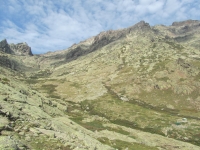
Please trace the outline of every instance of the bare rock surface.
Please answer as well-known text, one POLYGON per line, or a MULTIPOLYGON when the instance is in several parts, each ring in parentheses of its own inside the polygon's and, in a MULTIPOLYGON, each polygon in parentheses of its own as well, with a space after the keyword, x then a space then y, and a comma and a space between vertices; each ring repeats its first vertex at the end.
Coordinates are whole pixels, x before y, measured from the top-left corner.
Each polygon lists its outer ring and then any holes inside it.
POLYGON ((13 52, 9 46, 9 44, 8 44, 6 39, 5 39, 1 41, 0 42, 0 51, 5 53, 12 54, 13 52))
POLYGON ((19 43, 17 44, 10 44, 10 48, 13 50, 16 55, 24 55, 33 56, 31 49, 32 48, 28 46, 27 43, 19 43))
POLYGON ((18 148, 16 144, 10 137, 0 136, 0 149, 3 150, 18 150, 18 148))
POLYGON ((1 41, 0 42, 0 51, 8 54, 23 55, 33 56, 31 49, 27 44, 28 43, 21 43, 15 44, 11 43, 13 44, 8 44, 6 39, 5 39, 1 41))

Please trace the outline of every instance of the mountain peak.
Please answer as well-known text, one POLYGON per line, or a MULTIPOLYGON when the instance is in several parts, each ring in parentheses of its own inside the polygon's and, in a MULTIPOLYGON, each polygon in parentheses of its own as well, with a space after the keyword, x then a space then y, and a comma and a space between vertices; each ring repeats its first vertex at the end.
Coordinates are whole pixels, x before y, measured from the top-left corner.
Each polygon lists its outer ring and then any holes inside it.
POLYGON ((145 22, 146 21, 142 20, 141 21, 134 25, 135 26, 142 27, 146 26, 150 26, 149 23, 145 22))
POLYGON ((7 40, 5 39, 1 41, 0 44, 0 51, 5 52, 3 53, 13 54, 13 53, 17 55, 27 55, 31 56, 33 55, 31 49, 26 42, 15 44, 11 43, 13 44, 8 44, 7 40))
POLYGON ((139 30, 137 29, 141 30, 140 29, 144 30, 148 30, 151 29, 151 25, 150 27, 149 23, 146 22, 142 20, 142 21, 139 22, 132 26, 126 29, 131 30, 139 30))
POLYGON ((33 55, 31 50, 31 46, 30 48, 26 42, 22 42, 24 43, 12 44, 14 43, 10 44, 10 48, 14 51, 16 55, 27 55, 32 56, 33 55))

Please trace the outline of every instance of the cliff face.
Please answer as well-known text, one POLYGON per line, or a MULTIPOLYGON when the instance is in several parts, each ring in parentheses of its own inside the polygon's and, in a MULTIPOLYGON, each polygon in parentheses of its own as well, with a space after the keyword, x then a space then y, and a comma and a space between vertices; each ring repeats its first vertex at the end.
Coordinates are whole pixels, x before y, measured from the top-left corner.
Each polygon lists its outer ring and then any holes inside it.
POLYGON ((5 53, 12 54, 13 52, 10 47, 9 44, 8 44, 6 39, 5 39, 1 41, 0 44, 0 51, 5 53))
POLYGON ((10 48, 13 50, 16 55, 26 55, 33 56, 31 49, 32 48, 28 46, 27 43, 19 43, 17 44, 10 44, 10 48))
POLYGON ((31 49, 32 48, 28 46, 27 43, 9 44, 11 45, 8 44, 6 39, 5 39, 1 41, 0 44, 0 51, 8 54, 22 55, 27 56, 25 55, 32 56, 33 56, 31 49))

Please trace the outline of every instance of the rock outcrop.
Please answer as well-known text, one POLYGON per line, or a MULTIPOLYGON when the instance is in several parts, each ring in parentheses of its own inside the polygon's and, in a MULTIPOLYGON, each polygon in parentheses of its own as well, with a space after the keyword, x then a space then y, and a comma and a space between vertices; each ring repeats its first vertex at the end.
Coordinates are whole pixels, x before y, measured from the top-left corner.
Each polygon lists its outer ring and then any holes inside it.
POLYGON ((8 54, 12 54, 26 56, 26 55, 29 56, 33 56, 31 49, 32 48, 28 46, 27 43, 21 43, 15 44, 11 43, 13 44, 8 44, 6 39, 5 39, 1 41, 0 44, 0 51, 8 54))
POLYGON ((0 51, 5 53, 12 54, 13 52, 10 47, 9 44, 8 44, 6 39, 5 39, 1 41, 0 44, 0 51))
POLYGON ((16 55, 26 55, 33 56, 31 49, 32 48, 28 46, 27 43, 19 43, 17 44, 10 44, 10 48, 13 50, 16 55))

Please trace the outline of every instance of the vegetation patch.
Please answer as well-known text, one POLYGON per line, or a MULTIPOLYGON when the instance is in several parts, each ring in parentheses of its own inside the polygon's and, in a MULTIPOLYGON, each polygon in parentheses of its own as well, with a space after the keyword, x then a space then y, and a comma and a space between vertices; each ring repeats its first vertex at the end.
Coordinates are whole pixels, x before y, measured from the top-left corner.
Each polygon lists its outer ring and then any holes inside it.
POLYGON ((169 78, 167 77, 162 77, 164 78, 159 78, 159 80, 164 81, 165 81, 165 82, 169 80, 169 78))
POLYGON ((165 67, 166 69, 165 65, 170 61, 168 60, 164 60, 166 61, 157 62, 159 63, 155 64, 151 72, 150 71, 150 75, 154 75, 157 71, 162 71, 165 67))
POLYGON ((80 88, 82 86, 78 83, 74 82, 69 85, 77 88, 80 88))
MULTIPOLYGON (((165 135, 161 132, 162 130, 162 128, 155 125, 161 122, 161 120, 152 120, 152 128, 148 128, 149 124, 149 123, 145 121, 147 120, 148 116, 147 114, 142 114, 137 117, 137 119, 131 120, 133 119, 129 120, 128 118, 133 116, 133 115, 129 110, 133 109, 136 107, 140 107, 140 106, 131 105, 127 103, 125 103, 120 100, 113 99, 112 100, 113 96, 111 96, 110 99, 105 100, 107 103, 107 107, 111 106, 109 108, 113 110, 105 111, 107 110, 106 108, 102 108, 103 106, 104 105, 100 103, 104 102, 100 100, 97 102, 93 103, 90 101, 84 101, 85 105, 89 106, 90 109, 88 111, 90 115, 97 115, 105 118, 111 121, 111 123, 112 123, 123 126, 128 127, 135 129, 141 130, 147 132, 154 133, 162 135, 165 135), (117 108, 115 111, 113 107, 121 107, 128 109, 123 111, 126 111, 126 114, 123 115, 119 112, 117 112, 117 108), (144 128, 140 125, 145 124, 146 127, 144 128), (121 114, 123 117, 116 117, 121 114), (88 104, 85 103, 88 102, 88 104), (147 115, 147 116, 143 116, 146 115, 147 115)), ((145 109, 147 108, 141 108, 140 112, 145 111, 141 109, 145 109)), ((119 132, 121 131, 117 131, 115 132, 119 132)), ((106 96, 103 97, 106 98, 106 96)), ((114 95, 115 99, 116 97, 114 95)), ((107 98, 109 97, 108 95, 107 98)), ((108 129, 111 130, 113 129, 108 129)), ((127 134, 129 133, 124 133, 127 134)), ((120 109, 122 108, 118 108, 120 109)), ((138 108, 138 110, 140 109, 138 108)))
POLYGON ((166 42, 166 43, 173 47, 175 49, 182 50, 184 47, 181 45, 173 42, 167 41, 166 42))
POLYGON ((36 137, 32 138, 31 143, 30 141, 31 149, 42 150, 59 150, 57 149, 62 150, 71 150, 70 147, 71 146, 64 146, 63 143, 62 143, 59 141, 55 139, 50 139, 44 136, 39 136, 41 137, 36 137))
POLYGON ((7 84, 11 81, 9 79, 5 78, 0 78, 0 82, 4 84, 7 84))
POLYGON ((40 89, 45 91, 49 96, 49 97, 54 98, 60 99, 61 97, 57 94, 55 92, 56 90, 54 89, 58 86, 57 85, 49 84, 46 84, 42 85, 40 89))
POLYGON ((98 138, 98 140, 103 144, 105 144, 115 148, 119 150, 129 149, 131 150, 135 150, 133 149, 138 150, 158 150, 158 148, 154 147, 147 146, 143 144, 137 143, 130 143, 125 141, 119 140, 109 140, 109 139, 105 137, 98 138))
POLYGON ((107 129, 107 128, 103 126, 102 122, 100 121, 95 120, 95 121, 84 123, 81 124, 83 127, 89 130, 94 131, 99 131, 107 129))
POLYGON ((30 78, 35 79, 42 78, 46 78, 50 76, 51 74, 50 70, 42 70, 38 72, 31 76, 30 78))
POLYGON ((39 82, 37 79, 31 78, 29 78, 25 80, 22 80, 26 82, 29 84, 35 84, 39 82))

